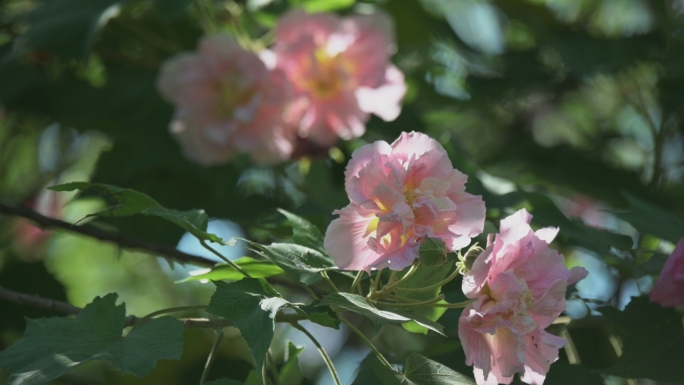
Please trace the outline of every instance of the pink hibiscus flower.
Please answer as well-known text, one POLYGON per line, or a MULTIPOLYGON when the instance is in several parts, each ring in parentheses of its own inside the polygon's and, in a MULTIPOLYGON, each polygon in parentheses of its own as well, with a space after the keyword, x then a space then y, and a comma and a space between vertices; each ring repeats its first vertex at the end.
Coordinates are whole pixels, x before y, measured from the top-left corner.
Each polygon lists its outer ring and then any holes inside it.
POLYGON ((351 203, 343 209, 334 211, 341 217, 332 221, 326 232, 324 246, 339 268, 351 270, 365 270, 387 268, 400 270, 412 264, 419 255, 418 251, 421 241, 427 237, 442 239, 452 252, 467 246, 472 238, 482 232, 485 218, 485 207, 481 197, 464 192, 467 176, 455 169, 442 146, 424 133, 404 133, 391 145, 381 140, 361 147, 354 152, 345 172, 345 187, 351 203))
POLYGON ((650 300, 664 307, 684 306, 684 237, 678 243, 666 262, 659 277, 650 294, 650 300))
POLYGON ((162 95, 176 106, 175 116, 170 126, 171 131, 180 143, 187 157, 203 165, 227 163, 237 151, 249 154, 253 160, 263 163, 272 163, 287 160, 293 151, 293 143, 296 133, 292 130, 287 131, 283 118, 284 107, 288 100, 288 85, 281 71, 269 71, 265 64, 255 53, 246 51, 231 37, 222 34, 203 38, 196 53, 185 53, 175 57, 164 63, 157 84, 162 95))
POLYGON ((406 91, 403 74, 388 61, 395 48, 391 21, 386 15, 379 13, 341 18, 331 14, 307 14, 299 9, 288 13, 281 18, 276 29, 276 41, 274 49, 278 67, 286 73, 295 90, 297 102, 293 104, 292 114, 298 118, 299 134, 322 146, 332 146, 338 138, 349 139, 361 136, 365 130, 365 123, 372 113, 387 121, 394 120, 400 113, 400 102, 406 91))
POLYGON ((548 247, 558 232, 558 228, 544 228, 534 232, 529 225, 532 216, 523 209, 501 221, 500 231, 493 243, 490 235, 487 248, 475 259, 471 270, 464 275, 462 289, 467 297, 476 300, 465 308, 459 321, 459 336, 466 355, 466 363, 473 366, 477 385, 502 383, 509 384, 515 373, 524 373, 521 380, 530 384, 542 385, 551 364, 558 359, 558 349, 566 345, 568 341, 544 331, 566 308, 565 293, 568 286, 587 276, 587 271, 580 267, 566 269, 563 256, 548 247))

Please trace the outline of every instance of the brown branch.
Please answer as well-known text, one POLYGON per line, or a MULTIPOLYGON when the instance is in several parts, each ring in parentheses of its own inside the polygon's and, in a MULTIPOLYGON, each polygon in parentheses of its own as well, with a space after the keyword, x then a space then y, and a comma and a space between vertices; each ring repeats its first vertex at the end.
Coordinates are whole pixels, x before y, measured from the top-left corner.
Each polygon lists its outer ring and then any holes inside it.
MULTIPOLYGON (((34 307, 57 311, 69 315, 78 315, 83 309, 65 302, 57 301, 41 297, 37 295, 31 295, 6 289, 0 287, 0 299, 5 300, 23 305, 29 305, 34 307)), ((222 318, 218 319, 198 318, 181 318, 177 320, 182 322, 186 328, 219 328, 233 326, 233 321, 222 318)), ((288 314, 278 313, 275 319, 276 322, 290 323, 300 321, 307 318, 297 313, 288 314)), ((126 319, 125 326, 128 327, 136 325, 142 318, 130 314, 126 319)))
POLYGON ((55 311, 66 314, 71 314, 75 315, 79 313, 81 309, 68 303, 53 300, 41 297, 35 295, 31 295, 13 291, 0 287, 0 299, 2 299, 22 305, 26 305, 55 311))
POLYGON ((13 207, 0 203, 0 213, 24 218, 30 220, 40 227, 46 229, 59 228, 90 237, 103 241, 114 243, 122 247, 146 252, 174 259, 180 262, 204 266, 214 266, 218 262, 202 257, 186 253, 178 250, 172 247, 148 242, 130 238, 117 234, 104 231, 90 225, 76 225, 42 215, 30 209, 13 207))

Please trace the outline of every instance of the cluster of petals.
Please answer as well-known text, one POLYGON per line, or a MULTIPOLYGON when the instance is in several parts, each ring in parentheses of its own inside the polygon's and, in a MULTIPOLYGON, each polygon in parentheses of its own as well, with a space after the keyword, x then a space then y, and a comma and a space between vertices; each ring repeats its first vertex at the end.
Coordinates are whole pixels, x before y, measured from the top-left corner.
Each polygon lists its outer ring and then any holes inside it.
POLYGON ((684 306, 684 239, 681 239, 676 246, 675 249, 666 262, 659 277, 650 294, 650 300, 664 307, 669 307, 684 306))
POLYGON ((359 15, 343 18, 328 13, 308 14, 300 10, 292 10, 282 17, 276 28, 274 52, 276 57, 276 66, 284 71, 293 87, 295 95, 291 113, 295 117, 298 134, 321 146, 333 145, 339 138, 348 139, 359 137, 365 132, 365 125, 371 113, 387 121, 393 120, 400 114, 400 102, 406 91, 403 74, 389 60, 395 48, 393 26, 389 17, 378 11, 369 15, 359 15))
POLYGON ((389 18, 381 13, 340 18, 331 14, 307 14, 300 10, 294 10, 283 16, 276 29, 276 41, 272 50, 264 50, 258 54, 244 49, 229 35, 203 37, 196 52, 180 54, 164 63, 156 84, 162 96, 177 108, 169 129, 180 143, 187 157, 205 166, 229 162, 236 152, 248 153, 258 163, 276 163, 290 159, 302 137, 319 147, 332 146, 339 138, 348 139, 361 136, 371 112, 386 120, 394 120, 400 112, 400 102, 406 90, 403 74, 389 61, 394 46, 392 25, 389 18))
POLYGON ((558 232, 558 228, 544 228, 534 232, 529 225, 532 216, 523 209, 501 221, 500 231, 493 240, 489 236, 487 248, 476 258, 470 271, 465 274, 462 285, 465 295, 474 301, 465 308, 459 321, 459 336, 466 355, 466 364, 474 366, 474 373, 478 385, 503 383, 508 384, 512 381, 515 373, 524 373, 521 380, 530 384, 542 385, 551 364, 558 359, 558 349, 566 345, 567 341, 545 331, 567 306, 565 295, 567 287, 585 277, 588 273, 584 268, 576 267, 569 269, 565 266, 563 256, 548 247, 558 232))
POLYGON ((283 119, 284 108, 289 99, 287 83, 281 72, 270 70, 257 54, 243 49, 232 37, 225 35, 215 35, 201 39, 197 52, 182 54, 166 62, 162 67, 157 84, 162 95, 176 107, 175 117, 170 126, 171 131, 180 143, 187 157, 196 162, 206 166, 228 162, 237 151, 247 153, 257 162, 272 163, 288 159, 293 151, 292 138, 283 119))
POLYGON ((419 255, 419 244, 426 238, 437 238, 444 241, 448 249, 455 251, 467 246, 472 238, 483 231, 485 216, 485 206, 480 196, 475 196, 465 192, 467 176, 454 168, 443 147, 424 133, 404 133, 391 145, 382 140, 362 146, 353 153, 345 172, 345 188, 351 203, 342 209, 334 212, 341 217, 332 221, 325 235, 324 246, 340 269, 370 271, 370 268, 400 270, 412 264, 419 255))

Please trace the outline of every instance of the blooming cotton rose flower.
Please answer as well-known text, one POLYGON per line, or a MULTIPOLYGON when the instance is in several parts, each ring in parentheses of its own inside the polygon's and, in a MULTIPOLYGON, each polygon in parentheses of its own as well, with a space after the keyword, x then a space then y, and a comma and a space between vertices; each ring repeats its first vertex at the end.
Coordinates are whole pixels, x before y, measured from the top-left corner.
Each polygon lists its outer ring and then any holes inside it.
POLYGON ((529 225, 532 216, 523 209, 501 221, 500 231, 493 242, 490 235, 487 247, 476 259, 471 270, 464 275, 462 289, 467 297, 475 300, 464 309, 459 321, 459 336, 466 355, 466 364, 474 366, 474 373, 478 385, 503 383, 509 385, 515 373, 524 373, 522 380, 530 384, 542 384, 551 364, 558 359, 558 349, 566 345, 567 341, 545 331, 567 306, 565 295, 567 287, 585 277, 588 271, 578 266, 569 270, 565 267, 563 256, 547 247, 558 233, 558 228, 544 228, 534 232, 529 225))
POLYGON ((679 241, 674 250, 666 262, 659 277, 650 294, 650 300, 664 307, 684 306, 684 238, 679 241))
POLYGON ((482 232, 485 218, 485 206, 480 196, 475 196, 465 192, 466 175, 455 169, 442 146, 423 133, 404 133, 391 145, 383 141, 365 145, 354 151, 345 171, 345 188, 351 203, 343 209, 334 211, 341 217, 332 221, 326 232, 324 246, 339 268, 351 270, 367 270, 388 267, 393 270, 400 270, 412 264, 419 255, 419 245, 426 237, 442 239, 452 252, 467 246, 472 238, 482 232))
POLYGON ((218 35, 202 38, 197 53, 184 53, 164 63, 157 82, 158 89, 165 98, 176 106, 175 117, 170 126, 171 131, 180 143, 187 157, 203 165, 212 165, 228 162, 236 152, 248 153, 254 161, 265 163, 274 163, 288 159, 293 150, 293 140, 296 133, 288 131, 283 121, 283 109, 288 100, 288 85, 281 71, 270 71, 257 54, 243 50, 234 39, 226 35, 218 35))
POLYGON ((277 25, 274 50, 276 55, 277 67, 283 69, 294 88, 297 99, 292 108, 293 119, 297 119, 299 134, 322 146, 334 145, 338 138, 349 139, 361 136, 365 131, 365 124, 371 112, 386 121, 394 120, 400 114, 400 102, 406 91, 403 74, 388 60, 395 49, 391 19, 381 13, 340 18, 332 14, 308 14, 300 10, 294 10, 283 16, 277 25))

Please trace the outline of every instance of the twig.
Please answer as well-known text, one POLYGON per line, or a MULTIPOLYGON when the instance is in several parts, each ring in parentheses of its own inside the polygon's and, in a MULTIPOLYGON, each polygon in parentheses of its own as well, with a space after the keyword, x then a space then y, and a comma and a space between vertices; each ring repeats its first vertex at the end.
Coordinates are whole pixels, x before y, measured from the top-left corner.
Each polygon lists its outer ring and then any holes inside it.
POLYGON ((322 346, 313 335, 298 323, 294 321, 291 325, 298 330, 307 336, 314 344, 317 348, 330 372, 333 379, 336 385, 341 385, 340 379, 331 359, 325 350, 322 346))
POLYGON ((94 238, 103 241, 115 243, 125 248, 135 249, 177 260, 183 263, 187 263, 204 266, 212 266, 217 265, 215 261, 202 257, 182 252, 173 247, 147 242, 104 231, 89 225, 76 225, 56 219, 45 216, 29 209, 13 207, 0 203, 0 213, 21 217, 32 221, 42 228, 59 228, 94 238))
POLYGON ((22 305, 26 305, 56 311, 62 313, 75 315, 79 313, 81 309, 68 303, 53 300, 37 296, 38 295, 31 295, 13 291, 6 289, 0 287, 0 299, 2 299, 22 305))
POLYGON ((200 381, 200 385, 204 385, 206 381, 217 352, 220 344, 223 338, 223 334, 222 329, 218 328, 215 330, 217 334, 215 342, 208 356, 202 375, 200 381))

